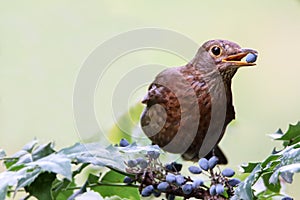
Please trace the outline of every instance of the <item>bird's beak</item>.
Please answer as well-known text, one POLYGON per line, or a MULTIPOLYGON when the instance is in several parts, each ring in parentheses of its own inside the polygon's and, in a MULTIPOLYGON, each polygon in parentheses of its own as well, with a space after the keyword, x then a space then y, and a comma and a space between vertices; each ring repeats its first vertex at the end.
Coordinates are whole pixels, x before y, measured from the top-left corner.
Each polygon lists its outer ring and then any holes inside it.
POLYGON ((257 56, 258 52, 256 50, 250 49, 241 49, 238 53, 230 55, 222 60, 222 62, 226 63, 230 63, 230 64, 238 67, 245 66, 252 66, 257 64, 255 62, 251 62, 243 61, 241 60, 246 57, 249 53, 253 54, 257 56))

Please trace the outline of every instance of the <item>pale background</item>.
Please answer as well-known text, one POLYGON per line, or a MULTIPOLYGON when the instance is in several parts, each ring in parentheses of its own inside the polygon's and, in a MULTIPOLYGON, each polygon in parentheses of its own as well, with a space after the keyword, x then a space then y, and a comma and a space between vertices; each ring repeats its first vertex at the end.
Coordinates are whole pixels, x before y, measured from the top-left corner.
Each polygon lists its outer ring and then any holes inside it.
MULTIPOLYGON (((265 158, 276 144, 266 135, 281 127, 285 131, 289 123, 295 124, 300 118, 300 91, 300 64, 299 60, 300 46, 300 1, 293 0, 245 1, 150 1, 35 1, 0 1, 0 148, 5 149, 8 154, 16 152, 27 142, 36 137, 42 142, 55 141, 58 148, 69 146, 80 139, 73 117, 72 96, 77 75, 83 62, 96 47, 108 39, 123 32, 144 27, 154 27, 174 30, 189 37, 200 44, 209 39, 222 38, 235 41, 242 46, 254 48, 260 52, 257 67, 240 69, 233 82, 234 100, 237 120, 229 126, 221 145, 230 159, 230 166, 237 168, 238 164, 247 161, 256 161, 265 158)), ((129 65, 137 59, 148 61, 152 59, 168 66, 181 65, 183 61, 173 56, 147 52, 134 58, 133 54, 123 61, 129 65)), ((97 91, 96 98, 97 118, 106 120, 107 131, 114 122, 110 114, 110 106, 97 105, 97 101, 105 92, 113 90, 108 83, 106 91, 97 91)), ((287 192, 296 198, 300 198, 300 192, 296 189, 300 183, 300 176, 297 176, 293 188, 288 188, 287 192)))

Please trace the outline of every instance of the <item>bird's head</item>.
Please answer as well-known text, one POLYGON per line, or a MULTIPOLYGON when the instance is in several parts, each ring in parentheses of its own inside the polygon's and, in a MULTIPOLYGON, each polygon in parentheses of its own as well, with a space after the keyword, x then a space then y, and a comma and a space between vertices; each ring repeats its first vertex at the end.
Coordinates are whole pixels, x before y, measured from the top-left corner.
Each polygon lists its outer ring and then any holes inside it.
POLYGON ((224 78, 230 78, 234 75, 238 68, 245 66, 251 66, 256 65, 255 62, 247 62, 244 58, 249 54, 253 54, 257 57, 258 52, 252 49, 242 48, 237 44, 233 42, 225 40, 211 40, 204 43, 200 48, 196 56, 196 60, 201 63, 202 67, 209 68, 216 67, 224 78))

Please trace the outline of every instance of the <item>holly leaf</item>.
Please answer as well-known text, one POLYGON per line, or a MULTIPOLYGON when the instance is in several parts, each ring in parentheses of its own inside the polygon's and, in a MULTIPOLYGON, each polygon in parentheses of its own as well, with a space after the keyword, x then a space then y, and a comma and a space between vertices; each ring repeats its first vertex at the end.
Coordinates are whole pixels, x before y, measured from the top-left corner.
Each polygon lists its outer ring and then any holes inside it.
POLYGON ((32 151, 32 158, 34 161, 47 156, 55 152, 55 150, 53 148, 54 144, 51 142, 47 144, 40 145, 32 151))
POLYGON ((262 171, 262 169, 261 164, 257 164, 248 177, 242 182, 241 182, 235 190, 235 194, 232 198, 233 200, 248 199, 254 199, 254 194, 252 188, 252 187, 256 182, 260 176, 260 174, 262 171))
POLYGON ((284 143, 285 148, 286 146, 290 146, 292 145, 300 142, 300 121, 295 125, 290 124, 288 129, 287 132, 280 137, 276 138, 276 140, 286 141, 284 143))
POLYGON ((60 174, 67 178, 68 180, 72 180, 71 160, 67 157, 65 155, 57 154, 51 154, 47 156, 36 161, 30 162, 32 163, 27 163, 26 166, 30 166, 33 168, 37 166, 41 168, 42 171, 52 172, 56 174, 60 174))
POLYGON ((135 142, 125 147, 112 147, 112 146, 108 148, 114 148, 118 149, 121 153, 132 154, 145 154, 143 155, 147 154, 148 151, 154 151, 161 152, 161 150, 159 146, 157 145, 138 146, 135 142))
POLYGON ((243 173, 251 173, 254 169, 259 163, 257 162, 258 163, 253 163, 249 162, 251 163, 244 164, 241 166, 243 170, 243 173))
POLYGON ((262 177, 264 184, 267 188, 269 190, 276 193, 280 192, 281 186, 279 181, 278 181, 275 183, 271 183, 269 182, 270 178, 271 177, 273 173, 271 172, 267 172, 269 173, 264 173, 264 175, 262 175, 262 177))
MULTIPOLYGON (((113 186, 99 185, 101 186, 93 187, 92 190, 96 192, 97 192, 103 196, 104 197, 110 197, 116 195, 122 198, 137 200, 140 199, 140 194, 139 196, 138 188, 135 188, 130 185, 124 185, 116 186, 118 185, 113 186)), ((101 183, 123 183, 124 178, 125 176, 112 170, 111 170, 105 174, 101 180, 101 183)))
POLYGON ((5 200, 5 195, 6 197, 8 187, 11 186, 16 185, 18 180, 19 176, 16 172, 6 171, 1 173, 0 174, 0 200, 5 200))
POLYGON ((22 150, 29 152, 29 153, 32 152, 32 151, 37 144, 38 144, 38 140, 34 139, 34 140, 28 143, 23 146, 22 150))
POLYGON ((52 190, 53 199, 58 200, 65 200, 69 198, 73 193, 73 191, 71 190, 67 190, 67 188, 73 187, 77 186, 76 185, 74 181, 75 180, 70 181, 67 179, 65 178, 62 180, 55 179, 52 185, 53 185, 52 190))
POLYGON ((25 187, 29 185, 33 182, 34 182, 37 177, 42 173, 41 168, 35 168, 33 169, 29 167, 25 167, 16 173, 20 175, 20 179, 18 181, 17 185, 15 189, 15 195, 20 188, 25 187))
POLYGON ((279 174, 286 182, 291 183, 292 183, 293 179, 293 174, 295 173, 299 173, 300 171, 300 149, 298 144, 294 145, 285 149, 279 153, 277 153, 281 155, 280 160, 280 161, 276 167, 274 168, 274 172, 272 176, 270 178, 269 182, 275 184, 278 182, 279 174))
POLYGON ((98 143, 89 143, 85 144, 77 143, 76 144, 70 147, 63 149, 58 152, 58 155, 62 155, 67 156, 70 160, 71 158, 74 162, 83 163, 88 163, 99 166, 105 166, 113 168, 115 168, 121 171, 125 171, 125 167, 124 161, 125 161, 121 153, 114 148, 107 148, 109 149, 104 148, 98 143))
POLYGON ((55 179, 56 178, 56 174, 55 173, 51 173, 46 172, 39 174, 39 175, 30 185, 25 187, 25 191, 27 192, 38 199, 48 200, 52 200, 53 198, 51 189, 52 187, 52 183, 55 179))

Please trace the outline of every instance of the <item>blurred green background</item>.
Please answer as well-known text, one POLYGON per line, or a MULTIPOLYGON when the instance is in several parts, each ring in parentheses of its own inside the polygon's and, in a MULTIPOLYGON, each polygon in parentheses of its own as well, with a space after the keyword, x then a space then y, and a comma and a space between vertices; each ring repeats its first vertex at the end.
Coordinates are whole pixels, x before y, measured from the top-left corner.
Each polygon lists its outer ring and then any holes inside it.
MULTIPOLYGON (((243 47, 250 47, 259 50, 257 67, 240 69, 233 82, 234 101, 237 119, 227 128, 227 133, 220 144, 229 158, 231 166, 235 168, 243 162, 260 160, 267 156, 276 144, 266 135, 281 127, 285 131, 289 123, 295 124, 300 118, 300 64, 299 60, 300 46, 300 1, 292 0, 220 1, 127 1, 0 1, 0 148, 5 149, 8 154, 12 154, 35 137, 42 142, 55 141, 58 148, 68 146, 80 140, 73 117, 72 98, 76 78, 83 62, 96 47, 108 39, 123 32, 144 27, 154 27, 173 30, 189 37, 200 45, 208 39, 220 38, 235 41, 243 47)), ((151 61, 168 66, 184 65, 183 59, 161 52, 145 52, 133 54, 113 64, 115 65, 130 66, 138 60, 142 63, 151 61)), ((101 97, 113 89, 113 84, 105 84, 105 91, 97 91, 95 98, 96 113, 99 120, 104 120, 106 125, 103 129, 108 130, 114 123, 111 113, 110 105, 99 105, 101 97)), ((287 192, 296 198, 300 198, 300 192, 295 189, 300 182, 300 176, 296 177, 293 186, 287 188, 287 192)), ((145 87, 128 103, 132 105, 147 91, 145 87)), ((106 80, 114 80, 112 75, 106 80)))

